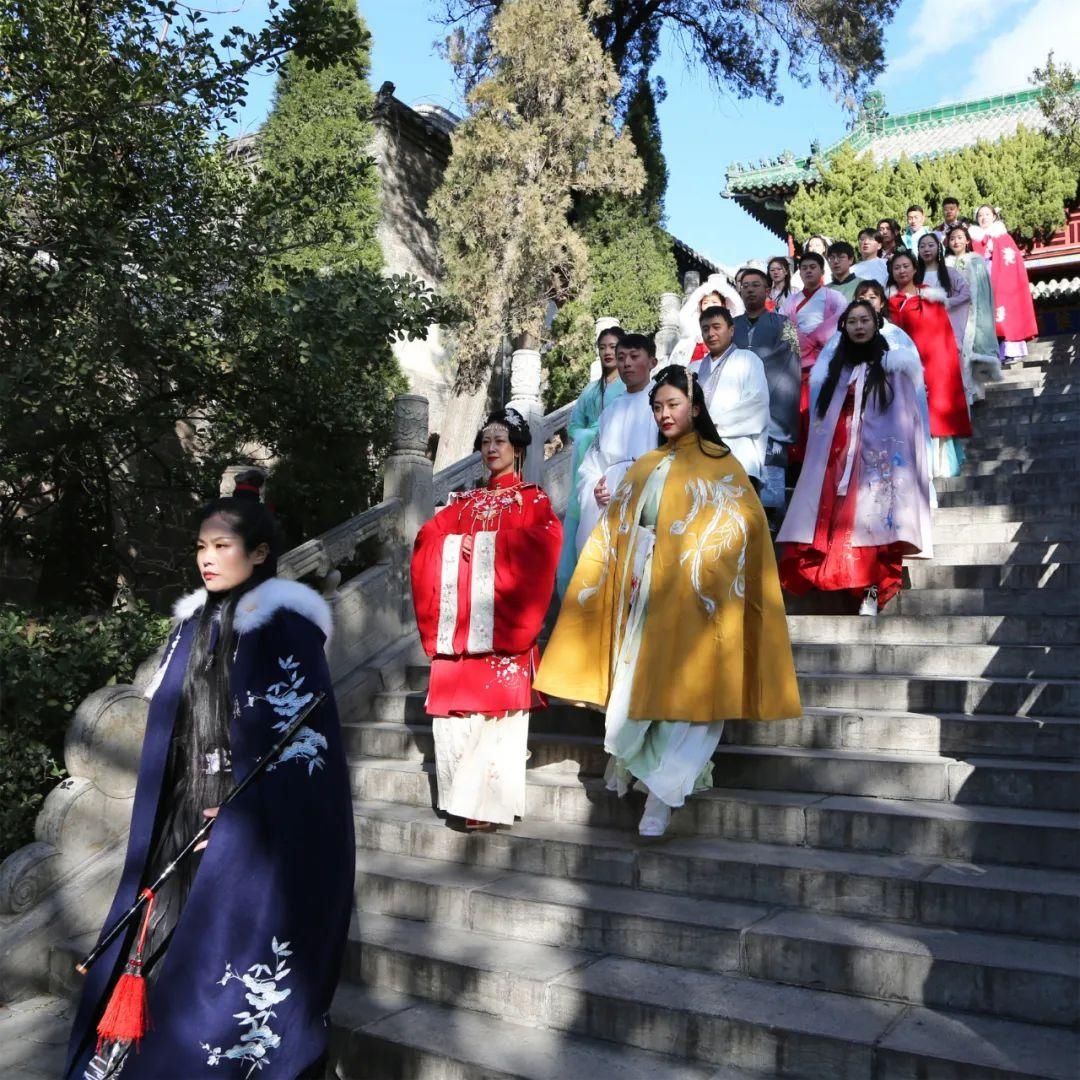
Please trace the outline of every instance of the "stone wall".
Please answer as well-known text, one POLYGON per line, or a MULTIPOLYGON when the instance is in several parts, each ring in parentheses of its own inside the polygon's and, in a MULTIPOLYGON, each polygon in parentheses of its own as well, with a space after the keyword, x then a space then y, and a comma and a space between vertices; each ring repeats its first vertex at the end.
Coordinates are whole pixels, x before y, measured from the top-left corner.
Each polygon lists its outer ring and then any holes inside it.
MULTIPOLYGON (((450 155, 450 133, 457 118, 434 106, 421 106, 414 110, 393 96, 394 84, 387 82, 378 91, 374 115, 375 133, 371 152, 379 167, 382 211, 378 234, 387 274, 412 274, 437 287, 440 277, 435 228, 427 212, 428 202, 441 181, 450 155)), ((433 326, 425 340, 397 342, 393 349, 408 379, 411 391, 429 399, 431 431, 441 431, 452 380, 451 363, 440 326, 433 326)))

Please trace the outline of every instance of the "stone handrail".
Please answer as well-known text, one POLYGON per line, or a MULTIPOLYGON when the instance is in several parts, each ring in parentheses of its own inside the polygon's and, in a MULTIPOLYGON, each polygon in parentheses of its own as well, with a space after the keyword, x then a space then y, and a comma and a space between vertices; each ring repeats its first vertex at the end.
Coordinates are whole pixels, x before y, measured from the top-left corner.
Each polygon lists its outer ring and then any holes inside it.
POLYGON ((372 538, 387 541, 402 510, 402 503, 397 497, 388 499, 289 551, 280 559, 278 571, 280 576, 296 580, 314 576, 323 579, 323 592, 332 592, 340 583, 340 574, 335 581, 333 576, 341 566, 346 565, 352 560, 359 545, 372 538))

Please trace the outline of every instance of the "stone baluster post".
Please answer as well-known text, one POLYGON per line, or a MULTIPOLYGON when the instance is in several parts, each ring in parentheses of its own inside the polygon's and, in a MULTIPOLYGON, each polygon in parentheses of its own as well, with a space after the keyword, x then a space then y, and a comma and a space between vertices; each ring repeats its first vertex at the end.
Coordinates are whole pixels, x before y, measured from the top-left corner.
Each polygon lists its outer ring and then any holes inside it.
POLYGON ((682 301, 678 294, 669 292, 661 293, 660 304, 660 327, 655 336, 657 352, 657 370, 666 365, 680 337, 679 317, 682 301))
POLYGON ((433 465, 427 454, 429 415, 428 399, 422 395, 402 394, 394 399, 394 437, 384 467, 383 499, 399 498, 403 505, 401 538, 410 548, 420 527, 431 518, 434 510, 433 491, 433 465))
POLYGON ((544 417, 541 396, 541 356, 538 350, 531 348, 519 348, 513 352, 511 360, 511 372, 510 405, 517 409, 529 424, 533 439, 525 460, 524 480, 541 486, 544 473, 544 443, 546 434, 543 421, 544 417))
POLYGON ((398 498, 402 504, 400 523, 392 539, 392 560, 401 576, 402 617, 406 625, 412 617, 412 604, 409 586, 409 563, 416 534, 424 523, 432 517, 434 510, 433 479, 433 465, 427 454, 429 431, 429 409, 427 397, 406 393, 394 399, 394 435, 390 453, 385 461, 383 473, 383 499, 398 498))
POLYGON ((689 297, 690 294, 700 286, 701 282, 700 272, 695 271, 688 271, 684 276, 683 280, 684 298, 689 297))

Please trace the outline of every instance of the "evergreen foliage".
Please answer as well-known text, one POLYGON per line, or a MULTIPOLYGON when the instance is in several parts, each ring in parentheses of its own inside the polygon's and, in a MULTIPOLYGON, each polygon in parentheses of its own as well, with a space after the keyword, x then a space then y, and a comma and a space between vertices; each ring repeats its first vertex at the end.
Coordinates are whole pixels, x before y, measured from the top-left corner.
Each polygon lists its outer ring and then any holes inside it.
POLYGON ((1040 108, 1046 118, 1053 138, 1052 153, 1058 163, 1080 175, 1080 70, 1074 70, 1069 64, 1056 62, 1051 50, 1044 67, 1035 69, 1030 81, 1042 87, 1043 92, 1040 102, 1040 108))
POLYGON ((639 195, 611 195, 582 200, 574 223, 588 250, 588 282, 579 295, 561 309, 552 326, 553 347, 546 355, 548 407, 556 408, 577 396, 587 383, 589 370, 595 355, 595 318, 614 315, 627 331, 651 334, 656 330, 661 293, 679 289, 671 237, 660 227, 668 172, 662 149, 654 92, 647 79, 642 78, 629 102, 624 130, 630 135, 645 170, 646 182, 639 195))
MULTIPOLYGON (((833 0, 813 4, 795 0, 771 0, 767 3, 736 3, 720 0, 580 0, 594 32, 625 84, 632 87, 641 76, 648 76, 658 56, 658 41, 666 30, 690 62, 699 63, 719 89, 745 99, 756 95, 780 104, 783 99, 778 89, 782 60, 790 77, 805 87, 813 76, 834 89, 846 106, 852 106, 884 68, 883 33, 899 5, 899 0, 833 0)), ((470 87, 490 72, 491 54, 490 29, 499 12, 519 0, 442 0, 450 35, 447 46, 470 87)))
MULTIPOLYGON (((360 480, 321 470, 322 492, 336 484, 348 491, 349 513, 361 510, 386 445, 382 407, 367 364, 398 334, 419 335, 448 313, 418 282, 387 281, 363 264, 324 273, 299 257, 310 236, 280 235, 279 229, 303 198, 327 207, 357 187, 357 162, 325 157, 294 161, 266 185, 212 133, 236 112, 251 66, 280 64, 288 53, 318 68, 342 62, 360 76, 366 40, 356 16, 336 0, 298 0, 275 10, 263 31, 214 42, 199 12, 135 0, 76 6, 56 0, 0 6, 0 53, 5 59, 0 94, 0 522, 3 556, 30 562, 40 581, 37 602, 108 607, 118 587, 176 589, 190 571, 190 510, 217 489, 220 466, 259 446, 289 458, 312 429, 311 451, 325 456, 335 431, 362 439, 345 464, 360 480)), ((331 522, 317 516, 304 526, 323 527, 341 520, 340 507, 331 522)), ((343 227, 332 241, 351 244, 343 227)))
POLYGON ((48 790, 66 775, 63 764, 64 737, 76 708, 87 695, 104 686, 131 682, 139 665, 165 641, 169 620, 152 614, 143 604, 97 616, 85 616, 75 611, 56 612, 44 620, 10 604, 0 606, 0 655, 5 666, 0 691, 0 860, 33 838, 34 821, 48 790))
POLYGON ((316 182, 288 204, 277 203, 268 224, 276 238, 279 265, 301 268, 351 268, 357 265, 379 271, 382 260, 376 237, 379 213, 377 173, 369 153, 374 128, 370 119, 375 98, 367 80, 370 67, 370 35, 356 11, 355 0, 331 0, 357 27, 358 44, 351 54, 332 64, 317 67, 304 57, 288 56, 280 70, 270 113, 258 136, 259 185, 271 192, 298 176, 311 176, 316 182), (343 184, 332 200, 325 200, 325 187, 318 178, 328 175, 341 176, 343 184))
POLYGON ((1048 236, 1065 223, 1064 204, 1077 196, 1077 172, 1055 159, 1053 138, 1021 127, 1015 134, 993 143, 983 141, 957 152, 915 162, 904 156, 896 164, 875 165, 870 154, 858 155, 848 147, 842 147, 821 167, 821 181, 800 187, 788 206, 788 227, 798 241, 817 233, 854 242, 861 227, 873 227, 883 217, 894 217, 902 222, 908 205, 922 204, 932 225, 940 219, 943 198, 955 195, 966 215, 973 218, 976 207, 985 201, 999 207, 1010 231, 1024 240, 1048 236))
POLYGON ((564 305, 581 290, 588 258, 584 242, 568 221, 575 199, 608 192, 637 193, 645 180, 630 139, 617 137, 612 120, 620 82, 574 0, 516 0, 499 11, 490 26, 491 74, 470 93, 470 116, 453 132, 453 156, 429 208, 438 226, 447 292, 469 311, 456 340, 455 417, 470 442, 483 407, 482 396, 490 377, 494 356, 505 339, 540 342, 549 304, 564 305))

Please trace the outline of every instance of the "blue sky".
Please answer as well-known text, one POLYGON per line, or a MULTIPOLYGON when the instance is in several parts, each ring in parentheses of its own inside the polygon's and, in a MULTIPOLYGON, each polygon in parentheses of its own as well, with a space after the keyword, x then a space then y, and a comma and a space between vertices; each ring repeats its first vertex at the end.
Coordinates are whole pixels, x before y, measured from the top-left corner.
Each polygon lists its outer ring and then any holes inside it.
MULTIPOLYGON (((737 100, 716 90, 684 56, 676 40, 664 40, 657 73, 665 79, 669 96, 660 107, 661 130, 670 174, 666 221, 673 234, 714 260, 731 264, 779 252, 780 242, 730 201, 720 198, 726 166, 733 161, 756 161, 788 149, 802 157, 815 137, 825 146, 843 135, 851 118, 821 84, 804 89, 786 80, 783 106, 737 100)), ((1080 66, 1080 0, 904 0, 886 36, 887 70, 876 86, 885 94, 887 110, 895 114, 943 103, 1027 88, 1030 71, 1054 48, 1057 57, 1080 66)), ((433 21, 441 0, 360 0, 360 10, 373 35, 372 85, 392 80, 399 98, 409 104, 436 103, 461 114, 464 110, 450 69, 433 48, 442 28, 433 21)), ((272 79, 256 79, 239 125, 247 131, 259 125, 270 102, 272 79)), ((265 0, 241 0, 241 7, 214 16, 212 24, 256 26, 266 15, 265 0)))

